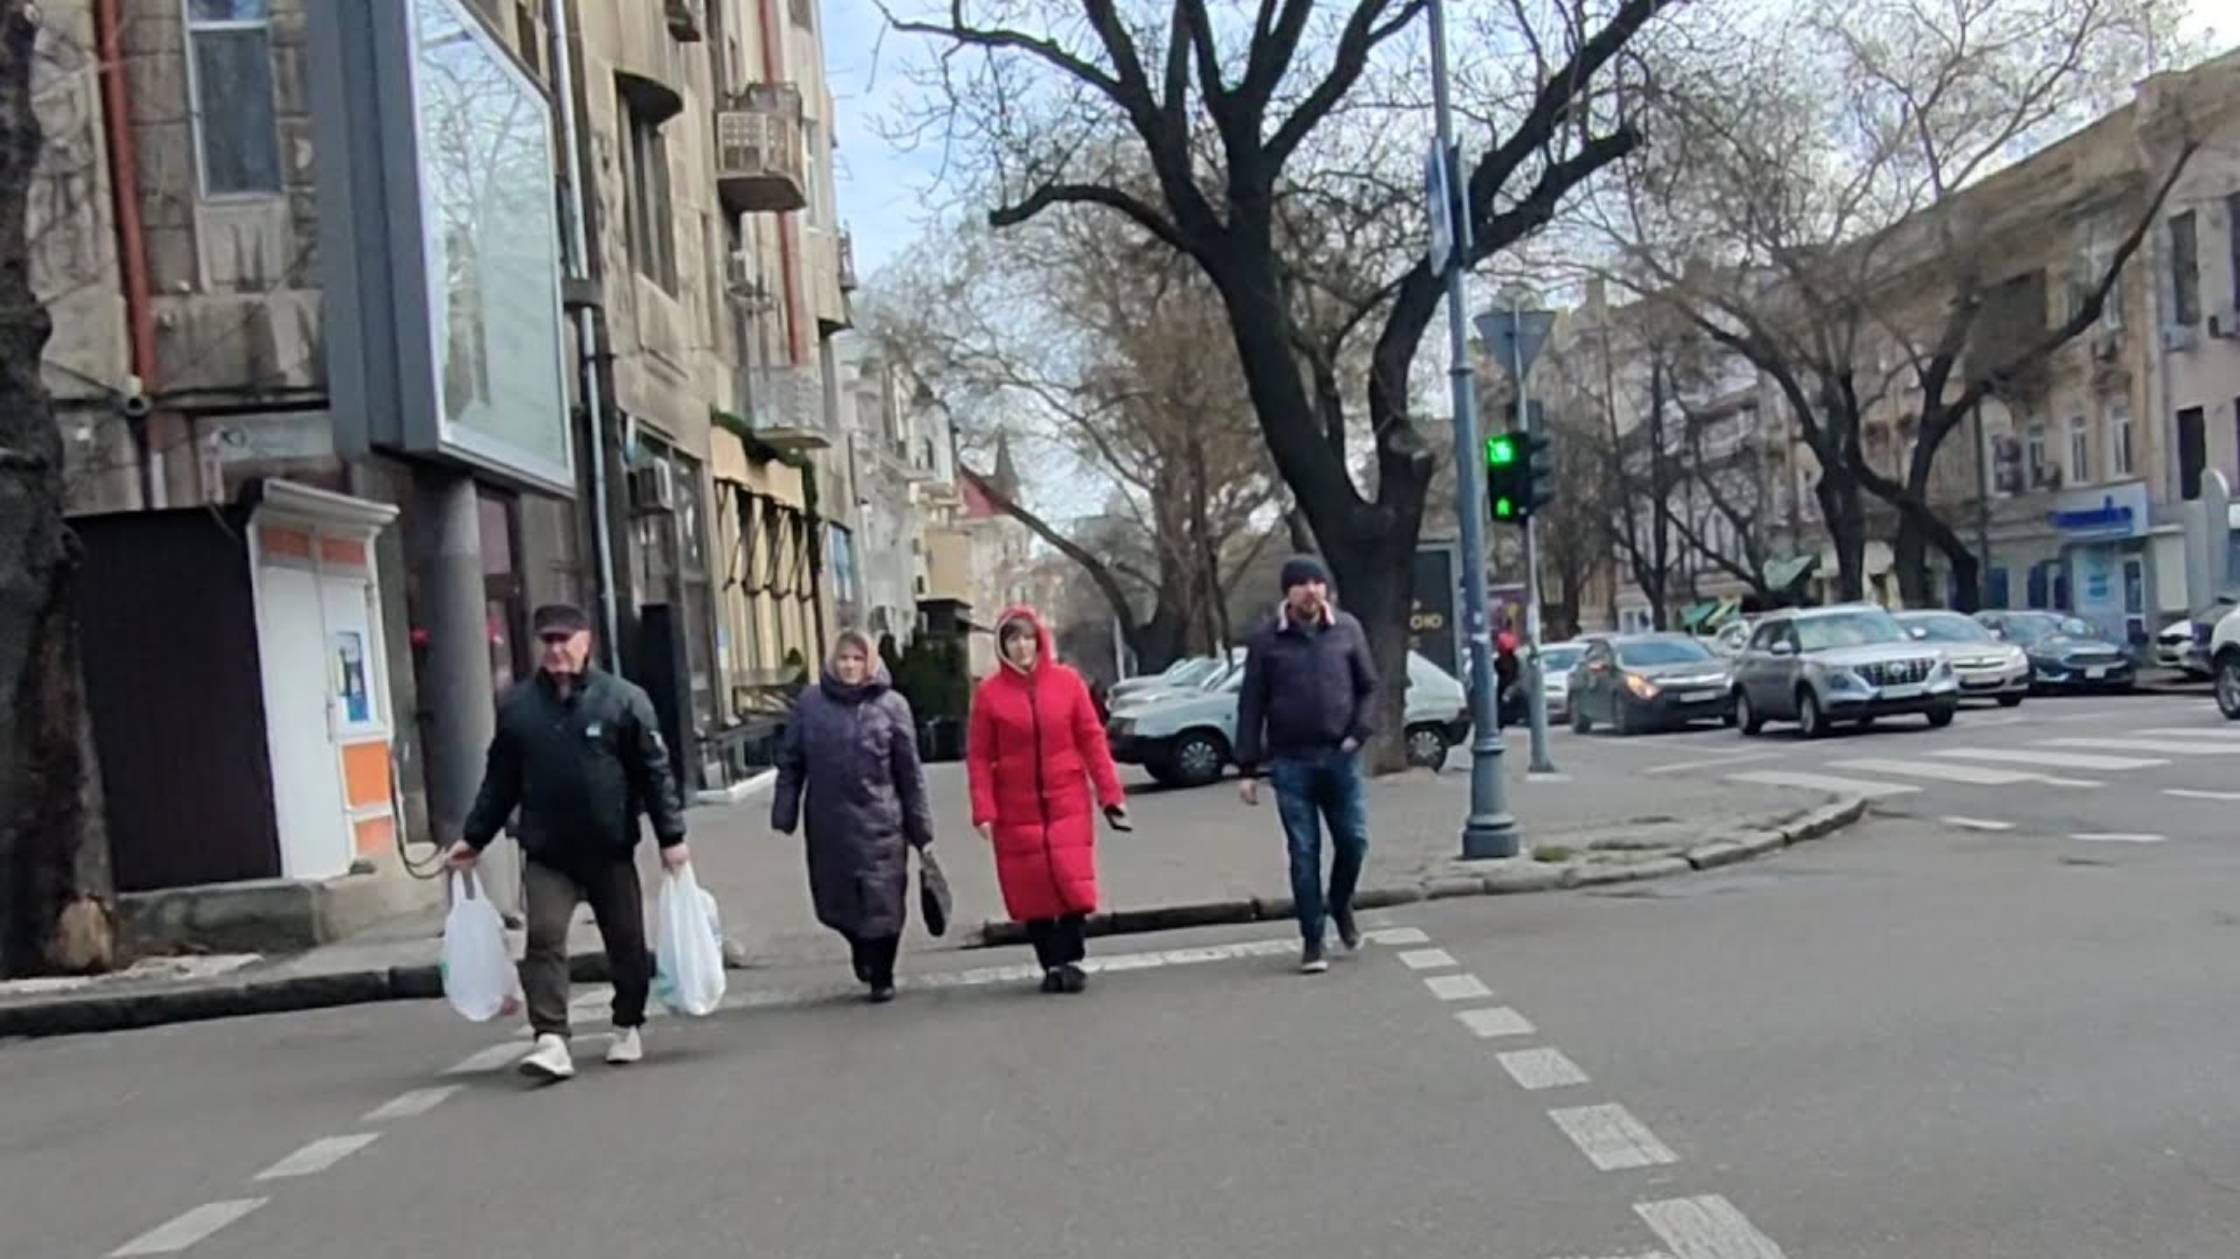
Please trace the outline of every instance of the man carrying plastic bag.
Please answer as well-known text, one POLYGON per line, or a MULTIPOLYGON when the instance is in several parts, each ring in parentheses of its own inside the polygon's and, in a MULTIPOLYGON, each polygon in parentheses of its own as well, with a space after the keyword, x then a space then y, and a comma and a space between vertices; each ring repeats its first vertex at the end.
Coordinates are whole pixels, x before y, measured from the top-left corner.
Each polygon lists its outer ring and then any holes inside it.
POLYGON ((668 870, 656 906, 655 955, 657 962, 653 985, 654 994, 672 1013, 701 1018, 714 1012, 726 990, 720 916, 715 898, 699 886, 690 864, 668 870))
POLYGON ((443 990, 448 1001, 461 1016, 478 1023, 520 1011, 523 994, 519 975, 510 958, 502 916, 490 902, 478 874, 455 872, 451 877, 451 906, 445 923, 442 958, 443 990))
POLYGON ((540 670, 532 681, 515 686, 502 698, 484 780, 450 859, 455 868, 469 870, 517 807, 524 864, 528 942, 520 970, 536 1045, 519 1066, 531 1078, 562 1081, 575 1073, 569 1047, 567 932, 578 902, 589 902, 605 944, 614 990, 614 1033, 605 1060, 616 1065, 639 1062, 650 977, 641 888, 632 854, 640 838, 639 812, 649 815, 666 869, 678 872, 689 864, 682 809, 670 761, 650 699, 640 687, 590 665, 591 633, 585 614, 569 605, 538 608, 532 621, 540 644, 540 670))

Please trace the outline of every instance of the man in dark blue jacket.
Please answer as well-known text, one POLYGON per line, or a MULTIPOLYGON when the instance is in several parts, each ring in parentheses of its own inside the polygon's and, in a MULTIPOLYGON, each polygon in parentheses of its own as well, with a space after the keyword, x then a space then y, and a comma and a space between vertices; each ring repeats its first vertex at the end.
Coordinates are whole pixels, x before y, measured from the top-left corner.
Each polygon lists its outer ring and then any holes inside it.
POLYGON ((567 935, 577 903, 590 903, 612 971, 614 1035, 606 1059, 615 1065, 638 1062, 650 980, 641 888, 634 860, 641 812, 650 818, 666 868, 677 869, 689 862, 683 813, 669 755, 649 696, 635 684, 590 665, 590 623, 579 609, 565 604, 539 608, 532 619, 540 650, 540 672, 502 697, 483 782, 450 859, 455 868, 470 868, 517 809, 525 866, 527 940, 521 972, 535 1044, 520 1069, 534 1078, 557 1080, 570 1077, 567 935))
POLYGON ((1365 634, 1357 619, 1338 609, 1330 597, 1328 572, 1318 558, 1302 556, 1289 559, 1282 568, 1284 599, 1275 619, 1251 638, 1239 704, 1236 756, 1242 773, 1241 794, 1248 806, 1258 804, 1258 777, 1264 764, 1273 783, 1289 853, 1290 877, 1304 945, 1301 967, 1308 975, 1326 972, 1325 918, 1332 919, 1347 950, 1361 947, 1352 906, 1368 844, 1366 802, 1359 752, 1372 732, 1378 682, 1365 634), (1327 897, 1321 884, 1321 822, 1328 821, 1334 852, 1327 897))

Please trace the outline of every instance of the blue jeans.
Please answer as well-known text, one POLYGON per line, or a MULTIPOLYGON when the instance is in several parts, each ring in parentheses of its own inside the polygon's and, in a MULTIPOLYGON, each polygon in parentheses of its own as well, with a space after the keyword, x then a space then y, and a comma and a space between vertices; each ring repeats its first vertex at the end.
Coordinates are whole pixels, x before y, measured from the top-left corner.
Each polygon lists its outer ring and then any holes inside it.
POLYGON ((1323 940, 1327 914, 1350 912, 1368 846, 1366 799, 1359 757, 1333 749, 1317 759, 1282 759, 1270 763, 1269 773, 1289 853, 1290 878, 1301 932, 1306 941, 1317 944, 1323 940), (1321 884, 1321 830, 1324 819, 1329 824, 1334 852, 1327 899, 1321 884))

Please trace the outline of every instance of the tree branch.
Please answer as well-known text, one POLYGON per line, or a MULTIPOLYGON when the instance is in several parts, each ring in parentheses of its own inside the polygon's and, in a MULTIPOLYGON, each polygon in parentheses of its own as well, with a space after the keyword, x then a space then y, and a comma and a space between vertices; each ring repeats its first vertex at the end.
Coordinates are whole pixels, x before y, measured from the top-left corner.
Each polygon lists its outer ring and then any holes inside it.
POLYGON ((1052 183, 1040 187, 1021 202, 992 210, 987 217, 992 228, 1001 229, 1024 224, 1053 206, 1066 204, 1095 205, 1118 211, 1170 247, 1184 254, 1195 254, 1178 227, 1144 201, 1124 191, 1101 184, 1079 183, 1052 183))

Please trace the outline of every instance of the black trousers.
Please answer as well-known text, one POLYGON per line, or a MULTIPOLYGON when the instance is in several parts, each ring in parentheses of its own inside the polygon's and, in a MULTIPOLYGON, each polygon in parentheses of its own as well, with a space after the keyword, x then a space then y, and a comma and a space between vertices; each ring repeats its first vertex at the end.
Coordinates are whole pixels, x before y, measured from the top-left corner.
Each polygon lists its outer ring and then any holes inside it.
POLYGON ((1031 920, 1024 924, 1039 963, 1046 971, 1068 964, 1077 964, 1085 958, 1084 915, 1074 914, 1059 918, 1031 920))
POLYGON ((643 1025, 651 971, 644 931, 641 885, 634 863, 628 858, 563 870, 531 859, 525 863, 527 938, 524 957, 519 968, 534 1033, 569 1035, 569 967, 567 945, 569 927, 579 902, 589 902, 605 945, 614 993, 611 1016, 617 1029, 643 1025))
POLYGON ((892 985, 900 941, 899 936, 864 937, 844 932, 850 946, 854 971, 859 980, 867 984, 883 987, 892 985))

